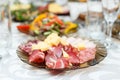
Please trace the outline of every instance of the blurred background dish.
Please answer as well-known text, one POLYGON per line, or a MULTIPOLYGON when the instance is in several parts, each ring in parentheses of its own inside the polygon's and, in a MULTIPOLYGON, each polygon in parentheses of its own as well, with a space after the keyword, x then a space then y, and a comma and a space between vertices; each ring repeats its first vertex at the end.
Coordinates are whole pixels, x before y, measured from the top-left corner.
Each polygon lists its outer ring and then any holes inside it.
POLYGON ((78 0, 81 2, 87 2, 87 0, 78 0))
POLYGON ((59 4, 55 3, 50 3, 48 6, 48 11, 55 14, 62 15, 69 15, 69 12, 68 5, 65 5, 63 6, 59 4))
POLYGON ((113 26, 112 33, 112 37, 113 37, 120 40, 120 21, 118 19, 113 26))
POLYGON ((33 3, 31 2, 25 4, 19 1, 15 1, 11 6, 11 10, 12 16, 13 21, 22 22, 30 21, 34 19, 38 14, 40 14, 44 12, 48 12, 53 13, 59 15, 69 15, 69 10, 67 5, 64 5, 64 6, 57 3, 45 2, 40 1, 37 3, 41 3, 39 5, 34 2, 33 3))
POLYGON ((33 21, 27 24, 21 24, 17 26, 18 30, 23 33, 27 33, 25 34, 36 36, 41 38, 42 39, 43 39, 50 34, 54 32, 59 34, 60 35, 65 35, 76 32, 78 29, 78 25, 75 23, 68 21, 64 21, 57 16, 57 15, 50 13, 43 13, 39 15, 33 20, 33 21))
POLYGON ((25 4, 24 4, 18 1, 19 2, 14 2, 13 5, 10 6, 10 8, 12 16, 13 21, 21 22, 30 21, 34 19, 34 16, 35 18, 38 13, 37 8, 38 7, 35 7, 32 3, 30 4, 31 3, 25 4))

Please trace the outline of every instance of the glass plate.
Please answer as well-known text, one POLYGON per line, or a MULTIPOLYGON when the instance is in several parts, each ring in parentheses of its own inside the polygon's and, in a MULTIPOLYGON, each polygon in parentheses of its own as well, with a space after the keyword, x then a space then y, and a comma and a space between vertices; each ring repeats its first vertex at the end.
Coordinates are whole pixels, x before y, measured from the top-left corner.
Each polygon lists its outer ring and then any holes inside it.
MULTIPOLYGON (((88 67, 93 66, 97 64, 103 60, 107 55, 107 51, 104 45, 97 41, 89 39, 91 41, 93 41, 96 45, 96 50, 97 48, 95 59, 89 61, 85 63, 78 65, 80 66, 75 66, 71 68, 65 70, 68 70, 79 69, 88 67)), ((21 51, 20 50, 19 48, 17 51, 17 53, 18 57, 24 62, 30 65, 40 68, 46 68, 47 69, 45 65, 44 64, 42 65, 31 63, 29 63, 28 59, 28 55, 27 55, 21 51)))

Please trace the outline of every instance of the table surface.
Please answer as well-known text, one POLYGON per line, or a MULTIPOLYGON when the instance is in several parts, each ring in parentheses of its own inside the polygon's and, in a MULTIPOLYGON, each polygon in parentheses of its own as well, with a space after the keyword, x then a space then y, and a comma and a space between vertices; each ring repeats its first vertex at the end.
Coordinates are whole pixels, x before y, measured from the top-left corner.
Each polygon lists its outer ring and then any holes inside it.
MULTIPOLYGON (((16 28, 16 27, 19 23, 12 22, 12 46, 8 47, 6 46, 7 44, 8 34, 9 34, 7 30, 7 19, 4 19, 6 20, 2 23, 0 23, 0 28, 1 26, 0 33, 0 55, 4 56, 3 57, 1 61, 0 59, 0 80, 120 80, 120 75, 119 77, 120 69, 120 48, 108 49, 108 54, 106 58, 101 62, 98 64, 94 66, 82 69, 79 69, 62 72, 51 72, 47 70, 34 67, 31 66, 27 64, 22 62, 17 56, 16 52, 18 45, 22 44, 21 43, 30 39, 32 39, 32 37, 19 32, 16 28), (9 48, 9 52, 8 50, 9 48)), ((115 39, 114 38, 114 42, 118 44, 116 45, 120 45, 120 41, 115 39)), ((69 20, 69 17, 63 17, 67 20, 69 20)))

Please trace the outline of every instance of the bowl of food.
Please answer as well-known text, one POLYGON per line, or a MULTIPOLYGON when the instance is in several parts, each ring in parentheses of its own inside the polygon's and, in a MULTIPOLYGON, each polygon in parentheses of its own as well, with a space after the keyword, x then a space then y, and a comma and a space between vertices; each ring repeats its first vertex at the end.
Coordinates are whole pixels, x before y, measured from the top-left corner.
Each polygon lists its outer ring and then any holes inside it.
POLYGON ((10 9, 13 21, 18 22, 22 22, 31 21, 38 15, 39 11, 38 12, 37 7, 32 4, 28 3, 30 4, 25 4, 18 2, 19 3, 14 3, 14 4, 10 6, 10 9))

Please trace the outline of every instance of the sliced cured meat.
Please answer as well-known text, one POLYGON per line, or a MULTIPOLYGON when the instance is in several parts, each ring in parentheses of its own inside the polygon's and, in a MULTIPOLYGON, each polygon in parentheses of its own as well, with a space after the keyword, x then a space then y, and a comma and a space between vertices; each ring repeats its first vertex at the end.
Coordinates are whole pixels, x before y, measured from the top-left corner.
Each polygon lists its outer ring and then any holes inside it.
POLYGON ((69 61, 70 63, 75 64, 79 64, 80 62, 79 58, 76 56, 72 55, 71 57, 70 55, 69 61))
POLYGON ((78 56, 80 60, 80 63, 82 63, 86 62, 95 58, 96 49, 95 48, 91 49, 93 48, 87 48, 85 49, 80 51, 78 56))
POLYGON ((32 46, 33 44, 37 44, 39 42, 36 40, 32 40, 34 41, 29 41, 25 44, 19 46, 19 47, 21 50, 29 55, 30 55, 32 50, 32 46))
POLYGON ((64 61, 61 59, 57 59, 57 61, 55 65, 54 64, 54 69, 64 69, 65 67, 64 61))
POLYGON ((62 45, 60 44, 57 46, 55 46, 49 49, 49 52, 53 53, 53 55, 54 53, 56 57, 60 58, 62 55, 62 45))
POLYGON ((80 62, 78 61, 80 61, 77 55, 79 51, 77 50, 78 49, 71 46, 72 45, 68 45, 64 47, 64 51, 68 53, 69 57, 68 59, 70 63, 75 64, 79 64, 80 62))
POLYGON ((45 59, 45 63, 47 67, 53 69, 55 66, 57 60, 57 56, 56 58, 55 54, 52 54, 54 53, 50 51, 46 51, 48 52, 46 55, 45 59))
POLYGON ((45 53, 44 53, 39 50, 36 50, 32 51, 32 53, 29 57, 29 62, 32 63, 40 63, 44 62, 45 57, 45 53))
POLYGON ((30 44, 27 44, 19 46, 22 51, 28 54, 32 51, 32 45, 30 44))
POLYGON ((46 66, 50 69, 64 69, 69 67, 69 61, 63 58, 59 58, 55 60, 53 57, 49 57, 49 59, 47 59, 46 64, 46 66))
POLYGON ((63 58, 62 57, 62 48, 60 44, 59 46, 55 47, 54 47, 48 51, 47 50, 47 54, 45 58, 45 62, 47 67, 51 69, 63 69, 69 67, 69 61, 67 59, 63 58))
POLYGON ((55 65, 54 69, 64 69, 69 67, 69 63, 66 59, 62 58, 58 58, 60 59, 57 59, 57 61, 55 65))

